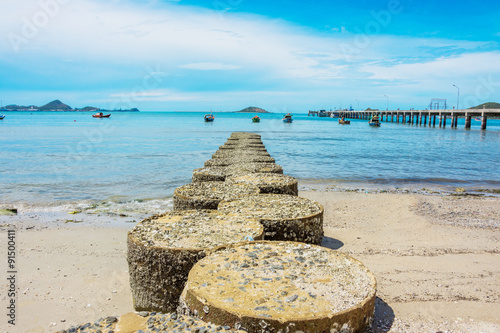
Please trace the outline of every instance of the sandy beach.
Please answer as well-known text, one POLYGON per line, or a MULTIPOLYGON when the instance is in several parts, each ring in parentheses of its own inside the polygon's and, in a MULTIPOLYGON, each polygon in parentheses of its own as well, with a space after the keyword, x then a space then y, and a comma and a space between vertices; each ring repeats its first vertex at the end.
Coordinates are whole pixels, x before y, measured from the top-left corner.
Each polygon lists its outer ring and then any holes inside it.
MULTIPOLYGON (((317 191, 300 191, 300 196, 316 200, 325 206, 325 237, 322 245, 350 255, 361 261, 375 274, 378 284, 376 310, 372 332, 500 332, 500 197, 487 197, 386 193, 341 192, 317 191)), ((66 211, 59 214, 24 214, 21 210, 18 215, 10 217, 2 216, 0 220, 2 244, 6 244, 7 230, 16 229, 17 291, 16 326, 8 325, 5 313, 0 323, 0 332, 53 332, 111 315, 119 315, 133 311, 126 258, 126 234, 142 216, 129 217, 88 215, 84 213, 69 216, 66 211), (81 223, 64 223, 66 219, 73 219, 81 223)), ((2 277, 1 307, 5 310, 9 299, 3 291, 8 289, 8 281, 2 277)), ((0 256, 7 259, 6 246, 2 246, 0 256)))

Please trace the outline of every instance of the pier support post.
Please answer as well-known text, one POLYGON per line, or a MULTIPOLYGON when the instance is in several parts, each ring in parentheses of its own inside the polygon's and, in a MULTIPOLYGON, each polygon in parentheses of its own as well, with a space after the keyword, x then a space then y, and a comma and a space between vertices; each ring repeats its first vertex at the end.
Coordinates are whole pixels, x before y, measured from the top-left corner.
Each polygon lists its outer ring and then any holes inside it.
POLYGON ((487 125, 487 116, 483 113, 482 112, 481 128, 481 130, 485 130, 487 125))
MULTIPOLYGON (((433 118, 433 127, 437 126, 436 125, 436 116, 434 113, 433 118)), ((430 121, 429 124, 430 126, 430 121)))
MULTIPOLYGON (((445 114, 443 114, 440 119, 442 118, 442 128, 445 128, 446 126, 446 121, 447 115, 445 114)), ((440 123, 441 125, 441 120, 440 123)))
POLYGON ((457 128, 458 126, 458 115, 455 115, 454 120, 454 128, 457 128))
POLYGON ((470 129, 471 127, 471 115, 470 115, 466 113, 465 116, 465 129, 470 129))

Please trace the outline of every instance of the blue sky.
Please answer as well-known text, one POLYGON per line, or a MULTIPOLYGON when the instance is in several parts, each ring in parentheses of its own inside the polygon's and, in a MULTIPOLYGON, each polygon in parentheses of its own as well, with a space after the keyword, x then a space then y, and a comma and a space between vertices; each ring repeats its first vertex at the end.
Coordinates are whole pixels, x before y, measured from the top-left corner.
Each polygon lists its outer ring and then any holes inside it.
POLYGON ((371 1, 318 1, 194 0, 190 1, 74 0, 0 0, 1 9, 0 32, 0 98, 4 104, 42 105, 56 98, 74 107, 94 106, 116 108, 136 107, 143 111, 238 110, 253 104, 274 112, 306 112, 310 109, 332 109, 341 107, 378 108, 426 108, 431 98, 447 98, 449 106, 456 106, 458 90, 453 85, 460 89, 460 108, 491 101, 500 102, 500 3, 496 1, 427 1, 405 0, 371 1))

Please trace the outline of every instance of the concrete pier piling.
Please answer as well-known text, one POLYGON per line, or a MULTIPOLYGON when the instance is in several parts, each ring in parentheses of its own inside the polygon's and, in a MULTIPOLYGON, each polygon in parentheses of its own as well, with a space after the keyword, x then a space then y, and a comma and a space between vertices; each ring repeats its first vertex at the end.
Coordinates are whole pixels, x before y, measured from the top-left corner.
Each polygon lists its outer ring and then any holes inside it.
POLYGON ((481 130, 485 130, 486 129, 487 121, 487 115, 483 113, 481 121, 481 130))
MULTIPOLYGON (((487 126, 487 122, 488 116, 500 118, 500 109, 466 109, 462 110, 458 109, 451 110, 408 110, 360 111, 331 111, 326 113, 330 116, 333 115, 350 119, 359 119, 368 120, 374 115, 378 115, 381 121, 389 122, 393 122, 414 125, 436 127, 436 118, 439 117, 439 122, 438 126, 443 129, 446 128, 446 120, 450 117, 450 127, 454 129, 458 128, 458 118, 465 118, 465 124, 464 128, 471 129, 471 121, 472 117, 481 117, 481 130, 485 130, 487 126)), ((314 114, 315 111, 310 111, 310 114, 314 114)))

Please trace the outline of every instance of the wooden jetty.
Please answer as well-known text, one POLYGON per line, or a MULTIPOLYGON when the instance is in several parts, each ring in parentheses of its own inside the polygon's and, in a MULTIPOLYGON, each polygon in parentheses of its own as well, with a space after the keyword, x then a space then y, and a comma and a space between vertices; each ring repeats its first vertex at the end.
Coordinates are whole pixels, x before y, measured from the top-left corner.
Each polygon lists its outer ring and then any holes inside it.
MULTIPOLYGON (((450 110, 404 110, 360 111, 351 111, 341 110, 335 111, 340 117, 344 117, 350 119, 364 119, 368 120, 374 115, 379 116, 380 121, 401 123, 435 127, 437 120, 439 128, 445 128, 447 124, 447 118, 451 120, 451 128, 457 128, 458 118, 465 118, 465 129, 471 129, 471 121, 473 117, 481 117, 481 129, 485 130, 487 126, 487 120, 489 117, 500 118, 500 109, 462 109, 458 110, 452 109, 450 110)), ((308 115, 314 115, 314 111, 309 111, 308 115)))

